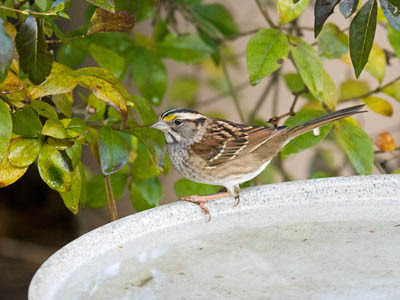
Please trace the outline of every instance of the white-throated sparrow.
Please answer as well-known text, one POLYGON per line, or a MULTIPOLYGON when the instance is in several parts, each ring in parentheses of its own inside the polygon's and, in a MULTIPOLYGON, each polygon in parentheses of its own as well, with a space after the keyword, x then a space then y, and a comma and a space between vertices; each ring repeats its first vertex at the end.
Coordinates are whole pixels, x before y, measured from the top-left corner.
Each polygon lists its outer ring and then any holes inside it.
MULTIPOLYGON (((165 112, 160 116, 160 120, 150 127, 163 131, 166 140, 168 153, 173 165, 184 177, 197 182, 224 186, 230 195, 236 199, 236 206, 239 202, 239 184, 254 178, 266 167, 273 157, 279 153, 280 149, 292 139, 302 134, 329 123, 361 112, 360 109, 365 105, 357 105, 333 112, 291 128, 285 126, 275 127, 251 126, 234 123, 226 120, 211 118, 192 110, 186 109, 172 109, 165 112)), ((180 199, 198 204, 210 218, 210 213, 203 202, 218 198, 227 197, 228 193, 222 193, 206 196, 191 196, 180 199)))

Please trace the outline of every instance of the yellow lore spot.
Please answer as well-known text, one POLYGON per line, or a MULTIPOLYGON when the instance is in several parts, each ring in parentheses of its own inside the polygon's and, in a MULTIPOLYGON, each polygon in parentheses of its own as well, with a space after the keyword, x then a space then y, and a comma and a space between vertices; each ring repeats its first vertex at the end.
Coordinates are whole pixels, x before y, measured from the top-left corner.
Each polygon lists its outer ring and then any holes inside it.
POLYGON ((168 121, 174 120, 176 117, 176 115, 171 114, 166 116, 163 118, 163 120, 168 121))

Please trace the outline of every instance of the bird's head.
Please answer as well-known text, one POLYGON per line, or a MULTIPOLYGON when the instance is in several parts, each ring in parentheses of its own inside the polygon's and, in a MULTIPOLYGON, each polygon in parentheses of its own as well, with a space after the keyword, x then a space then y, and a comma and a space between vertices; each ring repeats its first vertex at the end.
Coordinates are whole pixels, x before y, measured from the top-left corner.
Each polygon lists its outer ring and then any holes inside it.
POLYGON ((161 115, 159 121, 152 125, 150 127, 159 130, 163 132, 167 143, 190 143, 198 142, 201 138, 204 132, 205 132, 206 124, 209 118, 193 110, 179 108, 175 109, 168 110, 161 115))

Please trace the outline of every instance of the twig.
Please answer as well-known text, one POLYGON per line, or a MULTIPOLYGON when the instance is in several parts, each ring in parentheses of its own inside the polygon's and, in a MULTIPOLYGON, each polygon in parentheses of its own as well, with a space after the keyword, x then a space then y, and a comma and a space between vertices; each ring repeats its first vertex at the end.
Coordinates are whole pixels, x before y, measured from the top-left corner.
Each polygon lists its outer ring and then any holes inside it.
MULTIPOLYGON (((95 33, 88 33, 84 34, 68 38, 64 39, 69 42, 74 40, 81 39, 88 37, 94 34, 95 33)), ((49 44, 55 44, 62 43, 65 41, 61 40, 47 40, 45 41, 49 44)))
MULTIPOLYGON (((208 105, 213 104, 218 101, 230 95, 230 93, 229 91, 225 91, 223 92, 222 92, 199 103, 199 106, 204 106, 208 105)), ((234 87, 235 91, 238 92, 246 88, 250 85, 249 81, 248 80, 234 87)))
POLYGON ((341 101, 345 101, 358 100, 358 99, 367 97, 373 94, 381 92, 383 89, 400 80, 400 76, 397 77, 391 81, 383 85, 379 86, 375 89, 373 90, 358 96, 354 97, 352 97, 339 100, 341 101))
POLYGON ((267 98, 267 96, 276 82, 277 80, 277 72, 273 73, 273 74, 271 79, 265 87, 265 88, 261 94, 256 104, 250 114, 248 119, 250 124, 253 121, 257 113, 267 98))
POLYGON ((107 196, 109 214, 110 214, 111 221, 114 221, 118 219, 118 212, 112 188, 111 180, 109 175, 105 175, 104 178, 105 184, 106 198, 107 196))
POLYGON ((398 147, 392 150, 393 151, 388 151, 378 150, 374 151, 374 154, 379 154, 388 153, 392 153, 396 151, 400 150, 400 147, 398 147))
POLYGON ((225 77, 226 80, 228 84, 229 92, 234 101, 235 106, 239 115, 241 122, 245 123, 245 119, 242 111, 240 107, 239 102, 238 96, 234 87, 233 86, 231 79, 228 72, 226 64, 222 56, 221 57, 221 66, 222 66, 225 77))
POLYGON ((274 23, 269 15, 268 11, 262 5, 260 1, 261 0, 255 0, 258 7, 260 11, 266 20, 269 25, 273 28, 277 28, 278 26, 274 24, 274 23))
POLYGON ((295 97, 294 98, 293 102, 289 110, 289 112, 282 114, 283 115, 273 117, 269 119, 267 123, 270 123, 274 125, 274 127, 277 127, 280 120, 285 117, 290 116, 294 116, 295 114, 295 113, 294 109, 300 95, 306 91, 306 89, 296 93, 293 93, 295 97))
POLYGON ((30 10, 22 10, 14 8, 12 8, 4 6, 0 6, 0 11, 1 9, 15 12, 20 14, 29 15, 38 15, 53 16, 57 16, 57 13, 55 12, 38 12, 30 10))

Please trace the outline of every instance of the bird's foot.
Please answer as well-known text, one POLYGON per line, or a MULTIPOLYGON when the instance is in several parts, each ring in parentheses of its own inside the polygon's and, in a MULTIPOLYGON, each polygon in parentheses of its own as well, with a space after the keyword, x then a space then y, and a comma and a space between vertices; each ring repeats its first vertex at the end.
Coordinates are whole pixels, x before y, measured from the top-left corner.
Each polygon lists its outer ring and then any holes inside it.
POLYGON ((188 196, 180 198, 181 201, 185 201, 197 204, 201 208, 204 213, 208 215, 208 223, 211 219, 211 215, 208 209, 205 204, 205 202, 216 199, 222 198, 229 197, 229 193, 219 193, 217 194, 202 196, 196 195, 188 196))
POLYGON ((240 197, 241 196, 237 195, 234 197, 236 201, 234 205, 234 207, 238 206, 240 202, 240 197))

